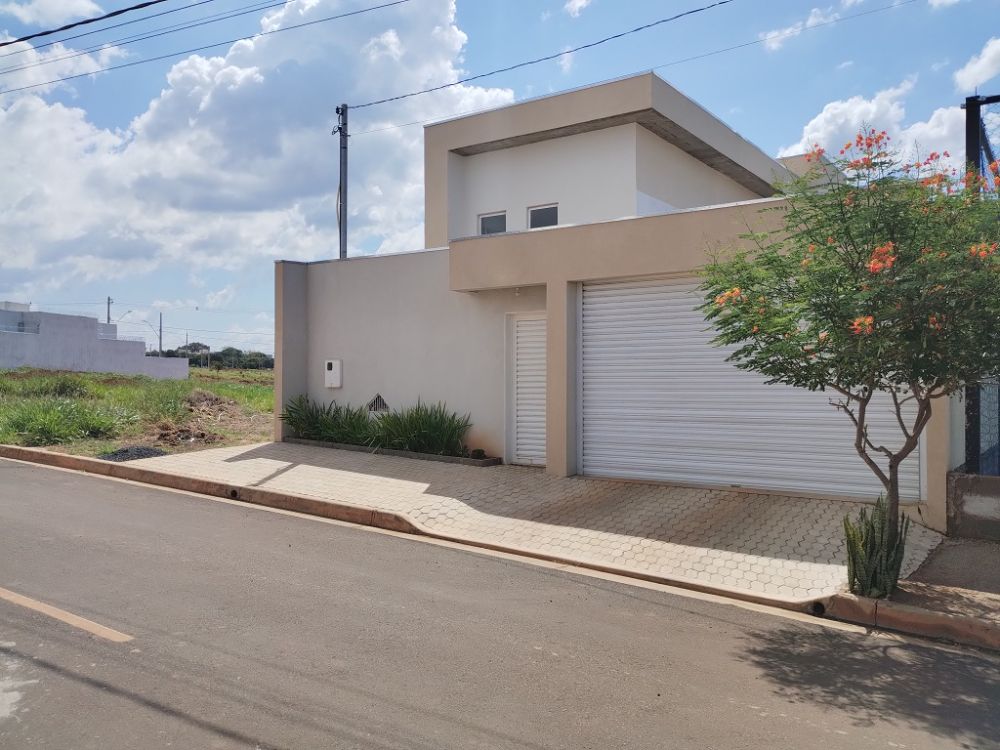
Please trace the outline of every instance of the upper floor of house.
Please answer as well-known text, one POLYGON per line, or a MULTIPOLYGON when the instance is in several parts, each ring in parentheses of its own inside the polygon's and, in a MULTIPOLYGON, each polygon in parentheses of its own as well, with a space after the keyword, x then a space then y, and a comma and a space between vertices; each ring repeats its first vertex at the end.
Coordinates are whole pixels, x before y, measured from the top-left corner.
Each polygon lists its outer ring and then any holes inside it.
POLYGON ((771 197, 774 182, 789 177, 786 167, 734 132, 731 128, 652 73, 645 74, 537 99, 428 126, 425 131, 425 247, 443 247, 455 239, 560 226, 587 224, 771 197))

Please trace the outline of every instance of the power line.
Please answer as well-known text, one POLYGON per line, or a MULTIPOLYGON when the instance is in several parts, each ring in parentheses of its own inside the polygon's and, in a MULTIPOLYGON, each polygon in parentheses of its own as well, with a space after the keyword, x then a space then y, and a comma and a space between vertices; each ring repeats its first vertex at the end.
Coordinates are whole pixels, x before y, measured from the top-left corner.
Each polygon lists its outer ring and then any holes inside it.
MULTIPOLYGON (((595 85, 644 72, 646 70, 657 70, 761 44, 769 40, 796 36, 801 33, 798 29, 777 34, 767 38, 761 38, 656 65, 651 68, 634 71, 615 78, 590 85, 595 85)), ((379 133, 412 126, 489 111, 491 107, 454 113, 403 123, 393 124, 352 133, 353 137, 379 133)), ((875 8, 815 24, 801 30, 807 31, 870 15, 887 11, 915 3, 918 0, 901 0, 892 4, 875 8)))
POLYGON ((437 91, 506 72, 538 64, 601 45, 654 27, 713 9, 733 2, 736 0, 718 0, 716 2, 633 28, 598 40, 556 53, 525 61, 484 73, 474 75, 459 79, 453 82, 417 91, 351 106, 352 109, 360 109, 409 98, 437 91))
MULTIPOLYGON (((42 66, 78 57, 102 50, 109 47, 123 46, 164 36, 174 33, 211 24, 249 14, 258 12, 285 5, 285 0, 279 2, 260 3, 245 9, 214 14, 196 20, 150 30, 129 36, 109 41, 63 55, 50 57, 33 62, 0 70, 0 74, 11 73, 42 66)), ((214 0, 203 0, 209 2, 214 0)))
POLYGON ((81 26, 95 23, 165 2, 168 0, 146 0, 144 2, 116 10, 97 17, 90 18, 64 25, 58 28, 37 32, 11 40, 0 42, 0 47, 7 46, 37 38, 59 33, 81 26))
POLYGON ((114 29, 182 11, 216 1, 217 0, 200 0, 185 6, 171 9, 112 25, 36 45, 32 45, 23 49, 17 50, 0 55, 1 58, 22 54, 29 51, 42 49, 51 46, 87 36, 98 34, 114 29))
MULTIPOLYGON (((296 29, 308 27, 327 22, 407 3, 412 0, 394 0, 382 4, 330 16, 284 27, 258 32, 254 34, 144 59, 102 68, 87 72, 81 73, 1 91, 0 95, 15 93, 90 76, 100 73, 118 70, 220 47, 296 29)), ((733 0, 723 0, 728 3, 733 0)))

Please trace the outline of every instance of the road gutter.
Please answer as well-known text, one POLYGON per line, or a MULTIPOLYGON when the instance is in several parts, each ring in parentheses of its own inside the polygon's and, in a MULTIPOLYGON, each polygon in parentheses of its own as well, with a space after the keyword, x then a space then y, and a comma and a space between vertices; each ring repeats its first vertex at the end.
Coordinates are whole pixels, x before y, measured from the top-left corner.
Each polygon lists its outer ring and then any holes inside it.
POLYGON ((97 459, 20 446, 0 445, 0 457, 232 500, 465 545, 700 592, 791 611, 820 615, 870 628, 878 628, 1000 651, 1000 627, 972 618, 933 611, 907 605, 844 594, 809 600, 789 600, 763 596, 723 586, 712 586, 680 577, 661 576, 479 540, 441 534, 423 527, 400 514, 346 502, 325 500, 289 493, 181 475, 97 459))

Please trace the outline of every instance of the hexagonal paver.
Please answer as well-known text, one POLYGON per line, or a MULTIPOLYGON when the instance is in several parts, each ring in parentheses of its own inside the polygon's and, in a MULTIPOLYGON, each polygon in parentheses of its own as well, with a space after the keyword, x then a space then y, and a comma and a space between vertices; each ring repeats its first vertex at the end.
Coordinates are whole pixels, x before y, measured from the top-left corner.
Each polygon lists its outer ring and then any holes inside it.
MULTIPOLYGON (((714 586, 742 589, 768 598, 802 601, 835 593, 846 583, 842 529, 843 515, 859 511, 861 503, 576 477, 559 479, 533 468, 506 466, 481 468, 282 443, 205 450, 136 461, 133 465, 240 486, 255 486, 332 502, 344 502, 402 515, 428 531, 476 543, 515 547, 540 554, 714 586)), ((914 570, 940 541, 940 535, 914 524, 903 569, 905 576, 914 570)))

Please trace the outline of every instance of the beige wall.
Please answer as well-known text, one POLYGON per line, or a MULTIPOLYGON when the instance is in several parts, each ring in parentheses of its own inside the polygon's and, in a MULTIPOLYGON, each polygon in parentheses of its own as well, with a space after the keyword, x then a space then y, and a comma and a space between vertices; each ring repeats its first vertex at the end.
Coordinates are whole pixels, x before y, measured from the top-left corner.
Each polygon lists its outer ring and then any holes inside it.
MULTIPOLYGON (((506 356, 506 312, 545 311, 544 286, 466 294, 448 290, 448 249, 396 255, 366 257, 306 265, 305 294, 301 294, 300 278, 295 279, 295 297, 305 300, 305 311, 299 320, 309 320, 299 380, 282 388, 282 400, 303 391, 316 400, 361 406, 379 392, 392 408, 442 400, 459 413, 471 413, 474 425, 469 437, 470 448, 482 448, 492 455, 503 456, 505 429, 506 356), (325 389, 323 363, 328 359, 343 360, 343 388, 325 389)), ((292 322, 278 341, 288 341, 296 327, 292 322)), ((279 362, 286 368, 287 357, 279 362)), ((291 296, 286 286, 284 298, 291 296)))
MULTIPOLYGON (((759 198, 757 194, 640 126, 634 125, 636 141, 634 156, 636 168, 636 188, 638 192, 663 204, 663 210, 682 209, 744 201, 759 198)), ((645 215, 653 212, 640 204, 632 215, 645 215)))
MULTIPOLYGON (((577 472, 576 415, 576 296, 583 281, 690 275, 704 264, 712 251, 741 245, 746 231, 776 229, 782 224, 781 210, 781 200, 761 200, 752 202, 576 227, 566 227, 514 234, 466 239, 451 243, 451 288, 472 291, 545 283, 547 290, 548 341, 547 400, 547 471, 564 477, 577 472)), ((936 404, 934 416, 926 431, 922 451, 924 466, 922 485, 923 503, 913 509, 923 522, 943 531, 945 527, 946 476, 951 452, 950 412, 946 405, 936 404)))

